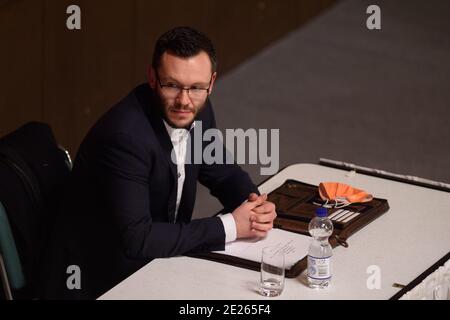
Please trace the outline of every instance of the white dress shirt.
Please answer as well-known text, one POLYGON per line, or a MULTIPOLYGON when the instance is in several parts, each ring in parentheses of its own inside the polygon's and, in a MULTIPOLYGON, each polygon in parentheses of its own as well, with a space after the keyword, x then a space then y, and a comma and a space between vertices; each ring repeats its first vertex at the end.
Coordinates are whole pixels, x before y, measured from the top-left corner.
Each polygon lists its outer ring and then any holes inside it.
MULTIPOLYGON (((195 123, 194 121, 189 130, 182 128, 173 128, 163 120, 166 128, 171 140, 174 150, 176 156, 177 172, 178 179, 177 184, 177 195, 176 202, 175 217, 177 217, 179 207, 182 195, 184 185, 185 177, 185 165, 187 149, 187 144, 189 136, 189 131, 195 127, 195 123)), ((225 232, 226 238, 225 240, 227 243, 236 240, 237 236, 236 226, 235 221, 231 213, 227 213, 219 216, 223 224, 225 232)))

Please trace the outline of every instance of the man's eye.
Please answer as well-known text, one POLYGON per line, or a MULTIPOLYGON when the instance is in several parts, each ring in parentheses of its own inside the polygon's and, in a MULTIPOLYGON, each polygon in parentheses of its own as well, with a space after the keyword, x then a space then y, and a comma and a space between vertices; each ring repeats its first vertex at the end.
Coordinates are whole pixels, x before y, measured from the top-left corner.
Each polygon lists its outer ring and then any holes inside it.
POLYGON ((179 87, 177 85, 172 83, 168 83, 167 86, 167 87, 175 89, 179 87))

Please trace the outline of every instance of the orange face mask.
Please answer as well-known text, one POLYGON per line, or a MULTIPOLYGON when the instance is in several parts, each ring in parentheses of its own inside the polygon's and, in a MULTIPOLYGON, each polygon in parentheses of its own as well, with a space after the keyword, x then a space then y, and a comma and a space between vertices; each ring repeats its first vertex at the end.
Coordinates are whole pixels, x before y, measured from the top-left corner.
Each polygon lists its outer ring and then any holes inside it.
POLYGON ((327 182, 319 184, 319 193, 322 200, 326 201, 325 207, 330 202, 335 202, 335 207, 340 207, 359 202, 359 203, 371 201, 373 198, 373 196, 360 189, 357 189, 345 184, 336 182, 327 182))

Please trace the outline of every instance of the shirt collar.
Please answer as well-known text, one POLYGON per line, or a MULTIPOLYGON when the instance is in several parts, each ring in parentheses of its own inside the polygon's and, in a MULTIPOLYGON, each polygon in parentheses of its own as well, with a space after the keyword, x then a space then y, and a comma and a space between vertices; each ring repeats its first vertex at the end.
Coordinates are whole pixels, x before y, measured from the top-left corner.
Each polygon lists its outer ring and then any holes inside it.
POLYGON ((173 140, 179 139, 180 136, 187 136, 190 131, 195 127, 195 121, 192 123, 189 129, 189 132, 187 129, 183 128, 174 128, 171 126, 163 119, 164 124, 169 135, 172 141, 173 140))

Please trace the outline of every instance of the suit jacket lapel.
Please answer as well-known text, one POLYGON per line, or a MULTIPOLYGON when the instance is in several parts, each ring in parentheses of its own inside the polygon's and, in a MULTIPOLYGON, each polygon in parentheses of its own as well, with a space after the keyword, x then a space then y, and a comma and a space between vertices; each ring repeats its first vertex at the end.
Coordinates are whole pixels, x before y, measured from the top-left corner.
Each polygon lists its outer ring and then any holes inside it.
POLYGON ((141 96, 142 100, 140 102, 149 120, 163 151, 164 156, 169 165, 172 179, 172 188, 169 196, 168 211, 168 216, 169 222, 174 222, 175 218, 177 188, 177 166, 171 159, 171 155, 173 147, 170 137, 164 125, 160 112, 157 107, 157 103, 152 90, 149 86, 146 86, 145 91, 141 96))

